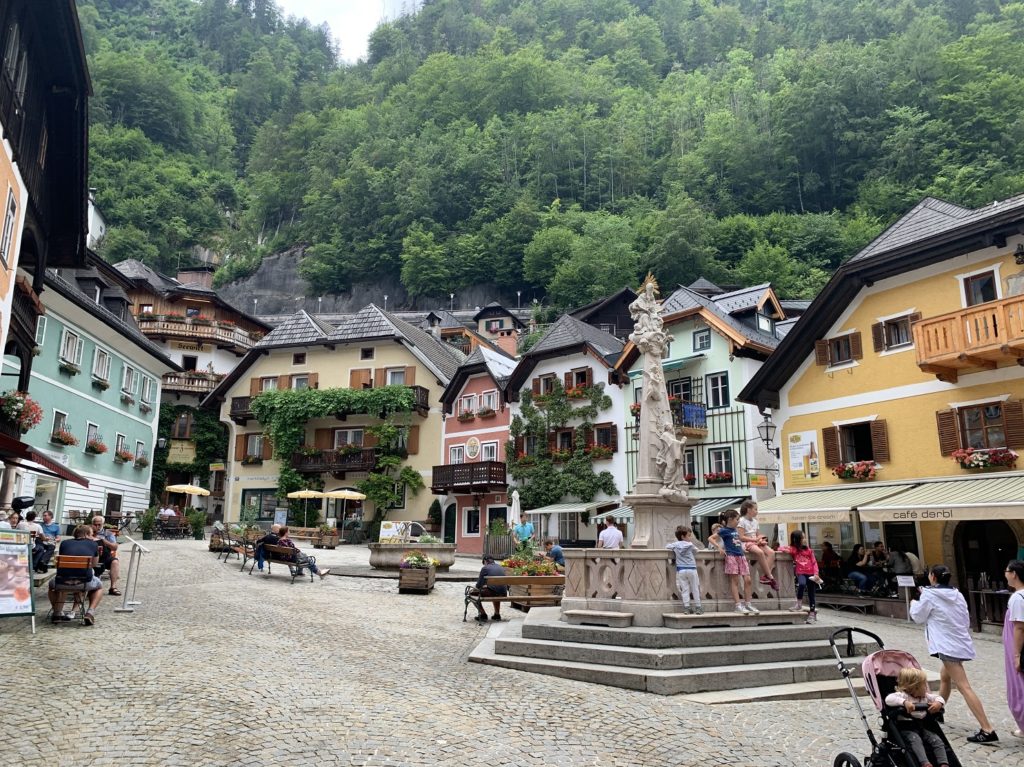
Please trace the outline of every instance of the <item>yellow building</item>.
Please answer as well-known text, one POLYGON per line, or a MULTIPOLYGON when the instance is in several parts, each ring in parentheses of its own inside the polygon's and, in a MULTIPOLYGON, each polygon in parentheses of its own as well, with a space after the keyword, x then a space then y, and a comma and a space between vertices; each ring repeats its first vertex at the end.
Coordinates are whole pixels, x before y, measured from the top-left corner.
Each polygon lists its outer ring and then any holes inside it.
MULTIPOLYGON (((400 416, 400 451, 405 464, 422 476, 425 486, 417 494, 400 492, 401 500, 384 511, 384 519, 423 520, 433 499, 429 489, 432 466, 438 463, 442 438, 441 394, 464 356, 434 336, 372 305, 335 327, 301 310, 260 340, 203 404, 219 406, 220 417, 230 428, 228 471, 225 494, 225 520, 238 520, 242 507, 255 508, 261 520, 273 520, 275 508, 286 504, 276 497, 282 464, 252 411, 252 400, 263 392, 281 389, 374 389, 386 386, 404 386, 412 390, 413 410, 400 416)), ((368 429, 382 422, 381 412, 341 412, 306 422, 302 447, 286 458, 292 468, 326 490, 354 489, 376 469, 382 449, 368 429)), ((347 501, 344 507, 347 517, 363 518, 364 511, 359 502, 347 501)), ((340 501, 327 507, 327 517, 339 517, 340 501)), ((377 510, 367 500, 364 518, 371 519, 377 510)))
POLYGON ((804 525, 816 549, 827 539, 846 556, 854 544, 881 540, 889 547, 917 554, 924 564, 949 564, 962 587, 982 575, 1001 581, 1005 565, 1024 543, 1024 472, 1018 471, 1013 451, 1024 447, 1024 268, 1024 195, 973 211, 928 197, 855 256, 844 263, 739 397, 772 415, 777 426, 781 496, 762 503, 762 521, 804 525))

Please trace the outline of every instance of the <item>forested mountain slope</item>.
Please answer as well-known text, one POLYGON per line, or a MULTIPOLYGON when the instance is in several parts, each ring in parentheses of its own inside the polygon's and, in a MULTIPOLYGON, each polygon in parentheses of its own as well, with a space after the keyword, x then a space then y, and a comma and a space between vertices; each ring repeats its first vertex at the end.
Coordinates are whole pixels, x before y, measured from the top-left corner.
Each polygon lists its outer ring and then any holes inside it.
POLYGON ((111 261, 132 255, 167 270, 199 244, 230 256, 221 280, 253 270, 263 255, 303 243, 311 245, 299 268, 314 293, 343 291, 354 282, 399 277, 411 295, 437 295, 486 282, 506 291, 534 285, 558 305, 576 304, 631 282, 651 268, 667 286, 703 275, 723 283, 771 280, 788 296, 811 296, 833 268, 926 193, 974 206, 1024 190, 1024 4, 992 0, 426 0, 418 12, 377 28, 365 63, 341 68, 326 31, 286 18, 271 0, 78 0, 93 76, 92 181, 112 227, 104 251, 111 261))

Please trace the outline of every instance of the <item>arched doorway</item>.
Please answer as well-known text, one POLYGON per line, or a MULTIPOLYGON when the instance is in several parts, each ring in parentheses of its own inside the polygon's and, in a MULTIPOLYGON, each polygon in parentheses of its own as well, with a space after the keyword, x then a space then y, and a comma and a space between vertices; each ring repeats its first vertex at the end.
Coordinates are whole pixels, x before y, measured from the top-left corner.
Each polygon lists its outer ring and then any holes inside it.
POLYGON ((444 543, 455 543, 457 516, 457 505, 452 503, 445 509, 444 518, 444 526, 442 538, 444 543))
POLYGON ((1017 536, 1009 524, 1001 519, 990 521, 967 521, 959 523, 956 527, 953 538, 957 580, 961 588, 965 588, 970 584, 977 584, 980 574, 985 573, 989 580, 1002 580, 1006 564, 1016 556, 1018 547, 1017 536))

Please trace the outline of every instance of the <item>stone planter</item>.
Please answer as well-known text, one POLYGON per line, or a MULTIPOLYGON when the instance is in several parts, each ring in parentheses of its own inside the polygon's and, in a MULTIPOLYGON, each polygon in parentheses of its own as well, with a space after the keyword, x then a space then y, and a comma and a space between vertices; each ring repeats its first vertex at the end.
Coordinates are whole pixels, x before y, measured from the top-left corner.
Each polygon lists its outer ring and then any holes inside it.
POLYGON ((427 568, 405 568, 399 570, 399 593, 417 592, 418 593, 427 593, 433 589, 435 580, 435 567, 427 568))
POLYGON ((389 570, 399 570, 401 560, 406 552, 416 550, 439 561, 437 571, 446 572, 454 562, 455 544, 419 544, 411 543, 367 543, 370 553, 369 563, 374 569, 389 570))

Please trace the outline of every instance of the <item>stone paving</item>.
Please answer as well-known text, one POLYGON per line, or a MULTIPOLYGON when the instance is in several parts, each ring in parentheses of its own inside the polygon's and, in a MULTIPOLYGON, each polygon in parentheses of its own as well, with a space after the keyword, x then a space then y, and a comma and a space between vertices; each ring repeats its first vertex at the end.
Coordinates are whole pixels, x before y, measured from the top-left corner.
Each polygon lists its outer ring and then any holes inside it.
MULTIPOLYGON (((868 746, 850 699, 714 706, 467 663, 466 656, 487 631, 501 628, 461 622, 463 585, 441 582, 429 596, 398 595, 395 580, 334 577, 313 583, 238 573, 238 564, 222 564, 197 541, 155 541, 144 563, 138 594, 143 603, 133 615, 112 612, 120 600, 104 599, 95 628, 43 623, 33 638, 24 619, 0 620, 0 645, 6 672, 0 685, 5 710, 0 726, 5 764, 32 765, 446 765, 597 765, 608 766, 829 765, 840 750, 863 754, 868 746)), ((962 739, 976 728, 960 698, 953 696, 946 729, 965 765, 1024 765, 1024 743, 1009 737, 1011 725, 1004 701, 1000 644, 983 638, 969 672, 1004 740, 994 747, 968 746, 962 739)), ((881 634, 891 646, 909 649, 930 668, 920 628, 834 613, 823 616, 828 622, 857 621, 881 634)))

